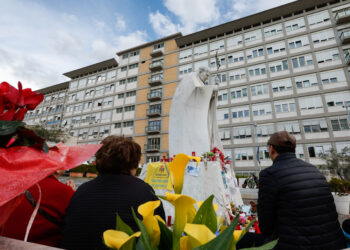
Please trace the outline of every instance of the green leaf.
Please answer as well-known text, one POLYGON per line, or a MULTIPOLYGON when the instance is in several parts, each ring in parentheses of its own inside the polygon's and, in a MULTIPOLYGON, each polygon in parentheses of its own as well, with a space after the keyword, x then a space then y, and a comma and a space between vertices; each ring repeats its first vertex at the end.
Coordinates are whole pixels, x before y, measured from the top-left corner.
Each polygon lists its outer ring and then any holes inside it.
POLYGON ((167 250, 172 248, 173 239, 172 238, 172 231, 168 229, 168 227, 162 222, 158 220, 158 222, 160 229, 161 237, 160 239, 159 250, 167 250))
POLYGON ((146 228, 142 222, 136 215, 134 210, 132 207, 132 211, 134 219, 139 228, 141 232, 141 236, 139 240, 140 241, 142 241, 143 246, 145 250, 154 250, 156 249, 152 247, 150 239, 146 228))
POLYGON ((116 230, 124 232, 129 235, 129 236, 133 234, 134 232, 120 217, 117 212, 116 216, 117 214, 116 225, 116 230))
MULTIPOLYGON (((229 249, 230 246, 232 241, 233 241, 233 233, 236 227, 238 222, 239 216, 236 216, 236 217, 230 225, 230 226, 225 229, 221 234, 209 242, 199 247, 195 248, 197 250, 213 250, 211 249, 220 250, 225 250, 229 249)), ((202 207, 204 205, 203 203, 202 207)))
POLYGON ((17 127, 24 126, 25 124, 24 122, 18 121, 5 121, 1 120, 0 123, 0 136, 8 135, 12 134, 16 132, 17 127))
POLYGON ((136 238, 131 238, 133 239, 130 239, 126 242, 124 243, 120 249, 121 250, 133 250, 135 245, 136 238))
POLYGON ((199 209, 192 223, 195 224, 203 224, 207 226, 213 233, 216 233, 217 229, 217 219, 213 204, 214 195, 211 195, 210 197, 205 200, 199 209))
POLYGON ((278 241, 278 239, 275 240, 270 242, 264 245, 259 247, 248 248, 240 249, 243 250, 268 250, 272 249, 277 245, 278 241))

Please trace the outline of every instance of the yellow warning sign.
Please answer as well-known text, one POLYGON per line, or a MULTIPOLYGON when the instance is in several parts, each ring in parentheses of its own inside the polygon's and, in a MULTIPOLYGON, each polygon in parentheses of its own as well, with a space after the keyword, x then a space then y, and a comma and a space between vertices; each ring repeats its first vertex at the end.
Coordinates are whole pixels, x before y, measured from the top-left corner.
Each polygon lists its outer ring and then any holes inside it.
POLYGON ((155 189, 164 189, 173 190, 173 185, 170 176, 170 171, 168 165, 168 163, 164 162, 157 162, 155 163, 148 163, 147 166, 147 172, 144 181, 150 185, 155 189))

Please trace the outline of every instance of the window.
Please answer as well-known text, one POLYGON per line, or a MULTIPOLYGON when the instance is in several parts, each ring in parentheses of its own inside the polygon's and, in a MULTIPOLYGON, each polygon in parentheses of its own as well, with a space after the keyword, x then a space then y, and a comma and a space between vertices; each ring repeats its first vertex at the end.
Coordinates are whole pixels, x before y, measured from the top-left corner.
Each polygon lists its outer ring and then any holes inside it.
POLYGON ((104 82, 106 79, 106 75, 104 74, 100 74, 102 75, 98 75, 96 79, 96 82, 104 82))
POLYGON ((191 58, 192 56, 192 49, 188 49, 186 50, 180 51, 179 56, 179 60, 181 60, 179 61, 184 60, 188 58, 191 58))
POLYGON ((119 95, 118 93, 118 99, 123 99, 124 97, 124 93, 120 93, 119 95))
POLYGON ((121 66, 121 72, 123 72, 127 71, 127 66, 123 66, 122 68, 121 66))
POLYGON ((114 91, 115 84, 109 84, 105 86, 105 93, 112 92, 114 91))
POLYGON ((296 88, 297 87, 299 89, 304 88, 308 88, 313 86, 317 86, 318 85, 317 78, 315 74, 310 74, 312 75, 306 75, 298 77, 295 77, 296 88))
POLYGON ((94 94, 94 89, 92 88, 88 89, 85 91, 85 97, 92 97, 94 94))
POLYGON ((275 93, 280 92, 291 90, 292 90, 292 83, 290 79, 284 79, 282 80, 274 81, 271 83, 272 87, 272 91, 275 93))
POLYGON ((308 46, 310 44, 307 36, 301 36, 303 37, 299 37, 291 39, 288 40, 289 49, 291 50, 303 47, 304 46, 308 46))
POLYGON ((97 87, 96 90, 95 95, 102 95, 104 91, 104 87, 102 85, 101 87, 97 87))
POLYGON ((161 104, 156 104, 154 105, 150 105, 149 107, 149 111, 152 112, 161 112, 161 104))
POLYGON ((130 57, 136 56, 139 55, 140 51, 138 50, 134 51, 129 53, 130 57))
POLYGON ((309 65, 312 65, 313 63, 312 56, 310 55, 303 55, 305 56, 301 56, 293 58, 292 57, 292 62, 293 68, 297 68, 302 67, 309 65))
POLYGON ((129 91, 131 92, 126 92, 126 97, 129 97, 136 96, 136 91, 129 91))
POLYGON ((317 119, 303 120, 304 133, 312 133, 327 132, 328 130, 327 122, 325 118, 319 118, 321 119, 317 119))
POLYGON ((327 29, 329 30, 320 31, 322 32, 312 33, 311 35, 313 43, 316 44, 322 43, 333 40, 335 39, 335 35, 332 29, 327 29))
POLYGON ((120 80, 119 83, 120 86, 123 85, 127 84, 126 83, 126 79, 122 79, 124 80, 120 80))
POLYGON ((253 96, 264 95, 269 93, 269 88, 267 83, 263 83, 265 84, 260 84, 251 86, 251 95, 253 96))
POLYGON ((285 44, 284 42, 277 42, 279 43, 275 43, 267 45, 266 46, 267 53, 268 55, 282 53, 280 52, 285 52, 286 49, 285 44))
POLYGON ((135 110, 135 106, 133 105, 129 106, 125 106, 124 108, 125 112, 135 111, 133 110, 135 110))
POLYGON ((254 48, 250 50, 247 50, 246 53, 248 61, 250 59, 251 59, 264 56, 264 51, 263 47, 258 47, 260 48, 254 48))
POLYGON ((123 108, 116 108, 116 113, 122 113, 123 112, 123 108))
POLYGON ((131 69, 138 68, 138 63, 134 63, 136 64, 132 64, 128 66, 129 70, 131 69))
POLYGON ((284 61, 276 61, 269 63, 270 72, 272 73, 277 72, 283 71, 284 70, 288 70, 288 61, 286 60, 282 60, 284 61))
POLYGON ((270 158, 269 153, 269 149, 266 147, 259 147, 259 160, 269 160, 270 158))
POLYGON ((246 117, 250 117, 249 106, 244 106, 242 107, 236 107, 231 109, 232 113, 232 118, 234 119, 246 117))
POLYGON ((108 98, 104 98, 103 101, 102 105, 103 107, 112 106, 113 101, 113 97, 106 97, 108 98))
MULTIPOLYGON (((350 143, 348 142, 336 142, 336 146, 338 154, 339 153, 341 153, 345 147, 350 148, 350 143)), ((349 156, 349 152, 347 155, 349 156)))
POLYGON ((253 116, 261 116, 268 115, 272 113, 271 108, 271 104, 269 103, 263 103, 259 104, 253 104, 252 107, 253 116))
POLYGON ((150 78, 150 81, 156 81, 163 80, 163 73, 155 73, 157 74, 152 74, 150 78))
POLYGON ((123 54, 122 57, 122 59, 127 59, 128 58, 128 54, 123 54))
POLYGON ((348 117, 335 117, 331 118, 331 123, 333 131, 342 131, 349 130, 350 128, 349 122, 347 118, 348 117))
POLYGON ((222 74, 218 73, 220 74, 211 75, 211 80, 212 84, 219 83, 223 83, 227 81, 226 74, 227 73, 220 73, 222 74))
POLYGON ((183 65, 179 67, 179 75, 181 75, 189 73, 193 72, 192 71, 192 64, 185 64, 187 65, 183 65))
POLYGON ((78 83, 78 88, 82 88, 85 87, 87 79, 85 77, 84 79, 80 79, 78 83))
POLYGON ((111 70, 113 71, 109 71, 107 74, 107 80, 111 80, 116 78, 117 73, 116 70, 111 70))
POLYGON ((307 16, 310 27, 311 29, 313 25, 314 25, 322 23, 326 23, 326 22, 330 21, 329 11, 324 11, 315 14, 309 15, 307 16))
MULTIPOLYGON (((218 58, 218 62, 220 66, 226 65, 226 60, 225 56, 221 56, 219 57, 218 58)), ((210 67, 216 69, 217 67, 217 63, 216 58, 211 58, 210 61, 210 67)))
POLYGON ((277 130, 280 131, 286 131, 290 133, 291 134, 300 134, 300 127, 298 122, 296 121, 289 121, 291 122, 287 122, 279 123, 277 125, 277 130))
POLYGON ((252 66, 248 68, 249 76, 252 77, 262 75, 266 75, 266 66, 263 64, 259 65, 252 66))
POLYGON ((244 127, 234 127, 233 130, 234 139, 247 139, 252 138, 252 132, 251 127, 246 127, 246 126, 244 127))
POLYGON ((88 110, 92 108, 92 103, 94 102, 90 101, 88 103, 87 101, 84 105, 84 110, 88 110))
POLYGON ((130 77, 132 78, 128 78, 127 81, 129 83, 136 82, 137 81, 137 77, 130 77))
POLYGON ((209 44, 210 50, 210 52, 218 51, 219 50, 223 50, 225 48, 224 41, 225 40, 220 40, 218 41, 212 42, 209 44))
POLYGON ((102 107, 103 101, 102 99, 97 99, 99 100, 95 100, 94 103, 94 108, 101 107, 102 107))
POLYGON ((304 18, 297 18, 299 19, 290 20, 292 21, 285 22, 285 26, 286 30, 287 33, 291 31, 300 29, 305 28, 305 23, 304 18))
POLYGON ((274 128, 273 124, 264 125, 263 123, 263 125, 259 124, 256 128, 256 134, 258 138, 263 137, 270 137, 274 132, 274 128))
POLYGON ((312 158, 320 158, 324 155, 326 155, 330 154, 331 146, 330 144, 325 144, 323 145, 308 145, 308 149, 309 157, 312 158))
POLYGON ((121 123, 119 122, 120 123, 115 123, 114 126, 114 128, 121 128, 121 123))
POLYGON ((230 130, 228 129, 220 129, 219 134, 221 140, 230 140, 231 138, 230 134, 230 130))
POLYGON ((77 88, 78 84, 78 82, 76 81, 74 81, 70 83, 70 87, 69 88, 70 90, 75 89, 77 88))
POLYGON ((230 81, 240 80, 241 79, 245 79, 246 77, 246 73, 245 68, 240 68, 242 69, 238 69, 230 71, 229 74, 230 81))
POLYGON ((294 100, 287 100, 285 101, 276 101, 274 105, 275 105, 275 112, 278 113, 295 112, 295 104, 294 100))
POLYGON ((201 67, 208 67, 208 61, 206 60, 201 60, 203 61, 195 62, 194 65, 194 69, 195 71, 199 69, 201 67))
POLYGON ((235 148, 234 151, 235 155, 235 159, 236 161, 240 161, 253 160, 254 159, 253 155, 253 148, 235 148))
POLYGON ((235 49, 233 48, 241 47, 242 45, 242 39, 243 41, 242 35, 239 35, 237 36, 232 37, 226 39, 228 40, 226 41, 228 49, 235 49))
POLYGON ((243 52, 236 52, 238 53, 229 54, 227 59, 228 61, 228 63, 235 63, 244 61, 244 59, 243 52))
POLYGON ((326 102, 329 108, 330 107, 339 106, 343 106, 346 104, 350 105, 350 93, 349 91, 347 92, 338 92, 330 94, 326 94, 325 96, 326 102))
POLYGON ((147 162, 159 162, 160 160, 160 156, 147 156, 147 162))
POLYGON ((223 90, 225 91, 219 91, 218 95, 218 99, 219 103, 221 101, 227 101, 228 99, 228 97, 227 90, 223 90))
POLYGON ((101 116, 101 120, 106 122, 110 120, 111 116, 111 111, 104 111, 106 112, 102 112, 101 116))
POLYGON ((134 123, 133 121, 126 121, 128 122, 123 122, 123 127, 133 127, 134 123))
POLYGON ((201 46, 195 47, 194 50, 194 56, 197 57, 206 55, 208 51, 208 47, 207 45, 203 45, 201 46))
POLYGON ((301 110, 312 109, 316 109, 323 108, 322 100, 320 96, 309 96, 307 97, 299 98, 299 105, 301 110))
POLYGON ((217 109, 217 119, 218 121, 223 120, 229 119, 229 113, 228 109, 217 109))
POLYGON ((162 89, 151 89, 149 95, 151 97, 163 96, 162 95, 162 89))
POLYGON ((322 72, 320 74, 321 79, 322 83, 323 84, 330 84, 340 82, 345 82, 346 80, 344 71, 342 69, 338 69, 338 70, 322 72))
POLYGON ((164 42, 161 43, 153 45, 153 50, 155 50, 160 49, 164 47, 164 42))
POLYGON ((91 76, 93 77, 89 77, 88 80, 88 86, 94 85, 96 81, 96 76, 91 76))
POLYGON ((247 88, 245 87, 241 88, 235 88, 230 90, 231 92, 231 99, 237 99, 241 98, 246 97, 248 96, 247 92, 247 88))
POLYGON ((331 50, 330 50, 319 52, 316 53, 316 58, 318 63, 320 64, 329 62, 337 60, 340 60, 339 56, 339 52, 338 49, 333 49, 331 50))
POLYGON ((154 121, 148 121, 148 126, 152 131, 152 129, 155 130, 160 130, 161 126, 161 120, 156 120, 154 121))
POLYGON ((265 37, 269 37, 274 36, 280 34, 282 34, 282 24, 279 24, 275 25, 264 28, 264 33, 265 37))
POLYGON ((261 30, 258 30, 250 32, 244 34, 245 43, 247 44, 248 43, 255 41, 260 41, 262 38, 261 30))

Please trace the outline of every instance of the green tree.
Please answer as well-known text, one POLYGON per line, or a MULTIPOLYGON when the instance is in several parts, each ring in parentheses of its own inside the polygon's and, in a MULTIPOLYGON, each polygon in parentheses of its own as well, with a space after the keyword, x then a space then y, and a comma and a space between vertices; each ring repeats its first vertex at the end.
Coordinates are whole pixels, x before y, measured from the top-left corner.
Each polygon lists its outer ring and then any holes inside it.
POLYGON ((64 142, 67 140, 67 136, 66 132, 60 129, 48 129, 43 126, 39 125, 36 125, 32 126, 26 126, 31 129, 39 136, 45 139, 49 142, 53 142, 57 143, 60 142, 64 142))
POLYGON ((331 174, 335 174, 336 175, 342 180, 350 181, 350 148, 346 147, 339 153, 333 148, 330 150, 330 154, 324 155, 322 157, 326 162, 326 164, 322 166, 321 165, 321 169, 325 169, 329 170, 331 174))

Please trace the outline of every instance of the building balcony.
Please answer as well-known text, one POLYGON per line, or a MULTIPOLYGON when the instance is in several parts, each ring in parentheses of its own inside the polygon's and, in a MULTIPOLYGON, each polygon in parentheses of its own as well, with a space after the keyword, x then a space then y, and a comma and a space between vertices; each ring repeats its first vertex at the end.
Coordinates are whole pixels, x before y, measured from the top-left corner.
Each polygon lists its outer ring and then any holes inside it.
POLYGON ((335 17, 336 23, 337 24, 342 24, 350 22, 350 8, 348 9, 342 10, 336 13, 335 17))
POLYGON ((163 50, 161 49, 156 49, 158 50, 154 50, 150 53, 151 57, 155 58, 156 57, 163 56, 164 54, 163 50))
POLYGON ((163 82, 163 77, 153 77, 149 78, 148 82, 150 86, 154 86, 161 85, 163 82))
POLYGON ((350 30, 343 30, 340 35, 340 38, 341 42, 343 45, 348 44, 350 43, 350 30))
POLYGON ((160 144, 145 144, 144 146, 144 150, 147 152, 158 152, 160 149, 160 144))
POLYGON ((153 109, 147 109, 147 116, 149 117, 153 117, 160 116, 161 114, 161 109, 159 108, 155 108, 153 109))
POLYGON ((158 71, 163 69, 163 62, 161 61, 154 61, 156 62, 151 62, 149 66, 149 69, 152 71, 158 71))
POLYGON ((154 92, 150 93, 147 95, 147 99, 150 101, 154 101, 161 100, 162 96, 162 92, 160 91, 156 91, 158 92, 154 92))
POLYGON ((161 125, 155 125, 151 126, 146 126, 145 130, 147 134, 153 134, 160 133, 161 129, 161 125))

